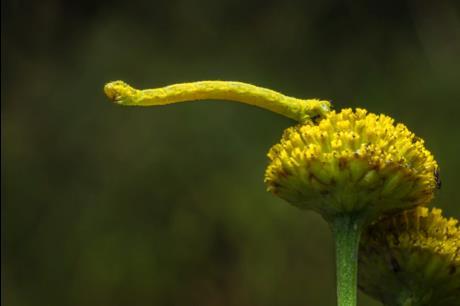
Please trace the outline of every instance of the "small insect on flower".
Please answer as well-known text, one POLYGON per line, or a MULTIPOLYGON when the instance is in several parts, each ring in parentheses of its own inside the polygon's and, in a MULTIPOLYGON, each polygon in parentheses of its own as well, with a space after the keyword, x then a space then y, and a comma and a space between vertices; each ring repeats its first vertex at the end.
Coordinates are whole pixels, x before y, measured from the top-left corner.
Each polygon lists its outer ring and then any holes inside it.
POLYGON ((434 172, 435 182, 436 180, 436 186, 438 190, 441 189, 442 185, 442 182, 440 176, 439 168, 436 168, 434 172))

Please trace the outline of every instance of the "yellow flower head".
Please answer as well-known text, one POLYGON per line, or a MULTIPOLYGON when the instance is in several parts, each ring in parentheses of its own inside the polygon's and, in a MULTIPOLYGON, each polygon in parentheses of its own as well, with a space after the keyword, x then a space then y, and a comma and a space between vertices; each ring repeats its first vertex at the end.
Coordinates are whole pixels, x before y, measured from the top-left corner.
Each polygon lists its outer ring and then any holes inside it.
POLYGON ((427 203, 432 199, 434 191, 439 183, 437 165, 431 153, 425 149, 423 140, 417 137, 402 124, 394 124, 394 120, 388 116, 369 113, 363 109, 345 109, 338 113, 331 111, 318 125, 304 124, 289 128, 285 131, 280 143, 273 146, 268 154, 270 162, 265 175, 265 181, 268 186, 268 190, 296 206, 317 211, 327 218, 338 214, 353 212, 373 215, 427 203))
POLYGON ((395 216, 387 218, 368 227, 363 234, 360 246, 359 263, 359 286, 363 291, 389 305, 460 305, 460 228, 457 220, 443 218, 440 209, 429 210, 422 206, 395 216))

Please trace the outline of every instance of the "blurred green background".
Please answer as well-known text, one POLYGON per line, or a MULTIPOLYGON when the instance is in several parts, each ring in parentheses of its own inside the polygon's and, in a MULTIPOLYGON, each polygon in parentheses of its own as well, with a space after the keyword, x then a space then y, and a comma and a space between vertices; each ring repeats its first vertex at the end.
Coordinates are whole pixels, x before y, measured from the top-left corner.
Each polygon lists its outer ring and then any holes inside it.
MULTIPOLYGON (((268 87, 296 97, 331 99, 336 109, 359 106, 394 117, 423 138, 440 163, 443 187, 433 204, 442 207, 447 215, 460 217, 460 141, 460 9, 457 1, 293 1, 70 1, 46 0, 42 1, 2 1, 2 83, 2 293, 4 305, 335 305, 334 256, 331 235, 325 222, 314 213, 297 210, 266 192, 263 180, 267 151, 293 121, 252 107, 225 102, 207 101, 154 108, 125 108, 109 103, 101 91, 105 82, 121 78, 138 87, 156 87, 179 82, 209 79, 238 80, 268 87)), ((361 294, 360 305, 381 305, 361 294)))

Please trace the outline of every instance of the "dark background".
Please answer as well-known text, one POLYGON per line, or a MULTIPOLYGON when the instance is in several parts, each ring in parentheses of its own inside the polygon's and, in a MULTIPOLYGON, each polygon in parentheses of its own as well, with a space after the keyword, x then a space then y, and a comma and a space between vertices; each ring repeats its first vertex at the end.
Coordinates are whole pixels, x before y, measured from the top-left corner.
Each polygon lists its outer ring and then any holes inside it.
MULTIPOLYGON (((258 108, 225 102, 200 102, 153 108, 126 108, 109 103, 101 91, 105 82, 121 78, 139 88, 156 87, 179 82, 208 79, 239 80, 271 88, 295 97, 331 99, 337 109, 360 106, 377 113, 385 113, 404 123, 426 142, 440 164, 443 187, 433 204, 443 208, 446 215, 460 217, 460 146, 459 142, 460 88, 460 11, 457 1, 307 1, 293 3, 281 1, 69 1, 2 1, 2 85, 2 298, 5 305, 335 305, 334 262, 331 235, 325 222, 317 214, 297 210, 266 192, 263 180, 268 148, 279 140, 283 130, 294 122, 258 108)), ((380 305, 360 294, 361 305, 380 305)))

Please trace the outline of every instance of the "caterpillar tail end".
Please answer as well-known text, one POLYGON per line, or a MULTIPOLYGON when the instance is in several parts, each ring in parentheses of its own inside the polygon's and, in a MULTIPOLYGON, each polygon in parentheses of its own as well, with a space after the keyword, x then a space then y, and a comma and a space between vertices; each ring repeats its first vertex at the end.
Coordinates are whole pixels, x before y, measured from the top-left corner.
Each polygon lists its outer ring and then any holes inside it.
POLYGON ((316 124, 321 120, 325 118, 332 109, 332 105, 329 101, 316 99, 309 99, 305 101, 304 99, 305 103, 303 107, 304 108, 299 111, 299 115, 297 120, 302 123, 307 123, 312 122, 316 124))
POLYGON ((107 97, 113 102, 117 104, 125 105, 129 105, 133 104, 133 97, 135 97, 137 90, 132 87, 126 83, 122 81, 113 81, 108 83, 104 87, 104 92, 107 97))
POLYGON ((324 100, 316 100, 316 101, 318 104, 318 115, 325 117, 332 109, 333 108, 331 102, 324 100))

